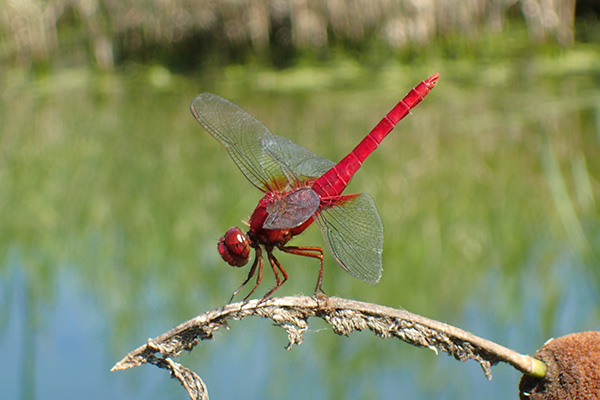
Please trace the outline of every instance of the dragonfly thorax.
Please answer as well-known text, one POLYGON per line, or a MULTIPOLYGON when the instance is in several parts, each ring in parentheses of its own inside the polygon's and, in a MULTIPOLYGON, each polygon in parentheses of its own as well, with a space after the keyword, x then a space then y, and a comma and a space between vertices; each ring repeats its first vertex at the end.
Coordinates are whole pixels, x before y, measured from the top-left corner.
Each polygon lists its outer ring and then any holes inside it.
POLYGON ((231 227, 219 241, 218 246, 218 250, 223 259, 232 266, 241 267, 247 264, 250 258, 250 240, 246 234, 238 227, 231 227))

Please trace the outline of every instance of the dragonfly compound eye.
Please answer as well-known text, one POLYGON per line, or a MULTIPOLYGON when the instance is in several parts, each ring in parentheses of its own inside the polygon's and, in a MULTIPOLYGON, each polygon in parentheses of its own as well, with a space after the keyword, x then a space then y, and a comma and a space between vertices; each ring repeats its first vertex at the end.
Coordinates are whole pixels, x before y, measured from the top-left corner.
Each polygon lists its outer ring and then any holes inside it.
POLYGON ((248 237, 238 227, 233 227, 228 229, 224 236, 220 240, 218 244, 218 250, 223 259, 232 266, 241 267, 247 264, 250 258, 250 243, 248 237))

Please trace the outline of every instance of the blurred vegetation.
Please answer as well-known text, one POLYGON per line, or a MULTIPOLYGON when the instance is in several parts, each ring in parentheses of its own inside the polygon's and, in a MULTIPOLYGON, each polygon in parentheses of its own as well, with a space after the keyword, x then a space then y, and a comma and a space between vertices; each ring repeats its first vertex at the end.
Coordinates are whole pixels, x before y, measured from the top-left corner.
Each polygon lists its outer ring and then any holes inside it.
POLYGON ((201 0, 126 0, 13 0, 0 3, 0 64, 41 67, 57 65, 92 64, 106 71, 129 61, 161 63, 177 70, 253 61, 278 67, 293 65, 300 58, 327 59, 340 52, 369 60, 374 50, 410 56, 411 52, 435 40, 449 40, 457 35, 475 41, 481 34, 505 32, 514 22, 526 24, 530 41, 539 43, 554 42, 565 47, 574 43, 576 10, 585 22, 597 18, 598 7, 593 0, 580 1, 577 10, 575 0, 468 0, 355 0, 351 1, 329 0, 227 0, 223 1, 201 0))
MULTIPOLYGON (((454 129, 470 129, 474 123, 494 125, 504 115, 481 116, 492 108, 511 109, 515 102, 531 108, 537 97, 519 92, 512 97, 520 85, 543 91, 565 109, 587 106, 593 97, 577 76, 593 79, 598 73, 597 45, 600 34, 594 2, 519 0, 496 1, 470 0, 409 1, 405 0, 305 1, 277 0, 180 1, 60 0, 13 0, 0 3, 0 63, 10 72, 1 83, 3 132, 0 178, 4 183, 0 206, 12 205, 11 218, 3 218, 2 239, 17 238, 22 245, 74 234, 36 235, 46 227, 103 226, 99 222, 116 212, 135 231, 139 228, 136 214, 176 218, 182 205, 166 191, 138 194, 141 204, 135 209, 128 191, 141 185, 140 176, 157 174, 173 185, 172 175, 192 180, 179 184, 202 187, 191 166, 176 170, 181 159, 177 144, 173 144, 172 160, 159 167, 146 146, 158 146, 152 151, 164 151, 161 131, 189 125, 184 110, 196 91, 189 87, 188 80, 172 71, 194 69, 201 78, 199 86, 213 88, 242 104, 254 104, 256 92, 270 92, 280 102, 282 95, 293 94, 296 100, 256 106, 264 117, 276 106, 283 127, 300 116, 287 114, 280 108, 300 109, 308 96, 321 95, 325 104, 305 111, 323 123, 315 132, 354 131, 353 126, 329 117, 332 112, 348 113, 335 104, 360 104, 363 115, 379 115, 390 106, 381 104, 380 93, 390 86, 407 88, 417 83, 404 78, 444 70, 445 92, 457 102, 447 104, 451 115, 464 115, 464 119, 454 119, 454 129), (126 70, 122 75, 97 75, 82 66, 92 65, 104 71, 130 64, 151 66, 126 70), (125 163, 133 160, 140 173, 120 176, 126 165, 101 164, 106 154, 125 163), (30 83, 27 72, 31 70, 50 71, 30 83), (283 71, 253 67, 257 64, 280 67, 295 65, 283 71), (87 198, 74 188, 65 192, 65 184, 86 188, 87 198), (491 89, 488 95, 472 93, 483 85, 491 89), (558 79, 539 88, 537 79, 558 79), (147 199, 164 200, 168 206, 149 203, 147 199), (217 66, 218 82, 207 72, 217 66), (316 65, 319 60, 335 60, 331 63, 316 65), (471 108, 471 113, 453 107, 471 108)), ((167 236, 152 242, 176 246, 168 254, 190 251, 172 238, 195 229, 185 217, 175 232, 156 227, 167 236)), ((560 215, 569 235, 581 249, 586 247, 571 210, 560 215)), ((597 159, 589 154, 573 160, 574 180, 587 183, 585 169, 597 159)), ((542 166, 556 177, 561 158, 546 145, 542 166)), ((321 145, 323 155, 335 159, 348 149, 329 143, 321 145)), ((560 179, 553 179, 552 198, 563 199, 565 188, 560 179)), ((203 206, 190 198, 189 216, 203 206)), ((577 189, 577 199, 585 199, 591 189, 577 189)), ((522 122, 511 120, 499 124, 503 129, 522 122)), ((557 129, 546 122, 542 126, 550 132, 557 129)), ((537 168, 537 159, 522 168, 537 168)), ((394 89, 389 102, 400 96, 394 89)), ((470 198, 460 207, 472 207, 470 198)), ((143 234, 153 231, 143 224, 143 234)), ((491 144, 479 144, 489 151, 491 144)), ((307 136, 302 143, 310 148, 307 136)), ((485 165, 496 161, 477 161, 485 165)), ((509 229, 499 234, 510 236, 509 229)))

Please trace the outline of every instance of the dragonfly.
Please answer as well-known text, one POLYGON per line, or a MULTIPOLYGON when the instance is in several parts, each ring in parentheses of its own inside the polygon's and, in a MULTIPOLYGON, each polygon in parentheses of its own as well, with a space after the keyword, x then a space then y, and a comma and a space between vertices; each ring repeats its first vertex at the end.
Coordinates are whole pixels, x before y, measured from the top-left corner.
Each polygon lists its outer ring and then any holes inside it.
POLYGON ((288 242, 316 222, 330 253, 341 268, 360 280, 370 284, 378 283, 382 275, 383 223, 372 198, 368 193, 342 194, 351 179, 366 159, 392 130, 437 84, 440 73, 436 73, 413 88, 373 129, 349 154, 336 164, 285 138, 275 135, 262 123, 240 107, 223 98, 211 93, 203 93, 194 98, 190 106, 191 112, 200 125, 224 147, 243 174, 263 195, 249 218, 247 233, 235 226, 228 229, 217 245, 221 258, 233 267, 242 267, 248 264, 254 249, 254 259, 246 279, 231 297, 230 302, 256 274, 256 284, 243 300, 246 301, 256 290, 262 281, 264 265, 263 250, 277 282, 263 297, 263 301, 267 299, 288 280, 289 275, 274 254, 275 249, 285 253, 314 258, 321 261, 315 291, 324 293, 322 288, 324 261, 324 248, 316 246, 290 246, 288 242))

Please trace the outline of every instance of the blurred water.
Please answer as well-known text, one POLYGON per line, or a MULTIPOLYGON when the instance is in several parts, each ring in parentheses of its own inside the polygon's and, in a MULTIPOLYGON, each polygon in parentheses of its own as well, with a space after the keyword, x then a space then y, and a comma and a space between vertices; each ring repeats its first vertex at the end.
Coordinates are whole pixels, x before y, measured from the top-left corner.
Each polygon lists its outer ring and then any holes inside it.
MULTIPOLYGON (((554 76, 540 63, 524 71, 512 67, 500 74, 481 65, 477 76, 465 83, 451 63, 416 70, 390 65, 375 77, 359 69, 323 70, 317 87, 304 87, 292 73, 260 72, 247 76, 233 69, 214 81, 177 76, 153 85, 152 71, 100 77, 82 70, 33 80, 15 75, 4 84, 0 113, 3 129, 0 141, 0 350, 10 362, 0 375, 2 398, 186 398, 183 388, 152 365, 112 374, 108 370, 129 351, 185 320, 224 303, 245 277, 246 270, 233 270, 220 260, 214 244, 225 229, 248 216, 261 194, 242 177, 224 150, 195 123, 188 110, 189 101, 199 92, 212 90, 243 106, 273 130, 328 158, 339 160, 413 85, 440 69, 440 85, 383 144, 353 179, 347 193, 367 191, 375 198, 386 228, 383 279, 371 287, 342 272, 327 255, 324 288, 330 294, 398 307, 444 321, 524 353, 532 354, 550 337, 599 328, 600 314, 598 298, 600 238, 598 207, 600 168, 598 124, 600 105, 597 76, 583 73, 554 76)), ((286 333, 262 320, 243 320, 183 357, 182 362, 204 378, 212 398, 292 398, 331 399, 412 398, 516 398, 519 374, 505 364, 493 367, 494 380, 488 382, 476 362, 460 363, 444 355, 364 333, 338 338, 320 321, 313 321, 303 344, 285 352, 286 333)), ((280 259, 292 277, 277 295, 311 293, 317 270, 309 261, 282 255, 280 259)), ((295 244, 320 245, 323 241, 315 228, 295 240, 295 244)), ((264 293, 273 281, 268 275, 258 292, 264 293)))

